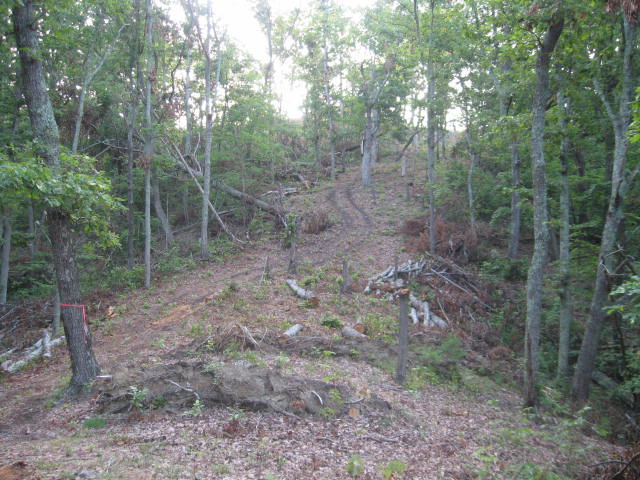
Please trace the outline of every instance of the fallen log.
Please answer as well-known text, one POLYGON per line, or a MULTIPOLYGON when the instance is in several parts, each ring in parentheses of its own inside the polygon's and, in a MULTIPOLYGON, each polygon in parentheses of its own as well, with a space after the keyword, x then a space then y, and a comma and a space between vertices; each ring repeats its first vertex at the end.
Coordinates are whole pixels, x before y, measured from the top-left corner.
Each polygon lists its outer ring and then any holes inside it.
POLYGON ((308 300, 317 300, 315 293, 311 291, 298 286, 296 281, 292 279, 286 279, 286 283, 298 297, 308 300))
POLYGON ((360 339, 363 338, 369 338, 364 334, 360 332, 354 328, 347 326, 343 327, 343 328, 341 332, 343 337, 348 338, 360 339))
POLYGON ((35 344, 27 349, 21 359, 14 361, 8 360, 0 364, 1 368, 9 373, 16 373, 25 367, 28 363, 41 356, 48 357, 46 356, 51 356, 50 349, 64 342, 64 337, 59 337, 50 341, 49 331, 45 331, 43 338, 39 339, 35 344))
POLYGON ((413 308, 410 316, 413 320, 414 324, 419 322, 422 318, 422 323, 427 326, 433 326, 443 328, 447 326, 447 321, 432 312, 428 302, 418 300, 412 293, 409 298, 410 303, 413 308))
POLYGON ((278 338, 278 343, 283 347, 291 343, 291 339, 301 332, 303 327, 300 323, 297 323, 286 329, 278 338))
MULTIPOLYGON (((211 179, 211 185, 218 190, 222 191, 239 200, 251 204, 264 211, 274 216, 280 221, 282 221, 283 213, 276 207, 238 190, 215 179, 211 179)), ((194 170, 189 164, 182 154, 182 153, 175 143, 171 142, 173 148, 174 156, 179 166, 189 173, 199 190, 202 192, 202 187, 196 178, 201 177, 201 173, 194 170)), ((209 205, 220 224, 221 222, 218 213, 212 205, 209 205)), ((224 230, 226 231, 226 226, 222 223, 224 230)))
POLYGON ((295 324, 286 330, 282 335, 284 337, 290 338, 295 336, 303 330, 303 326, 300 324, 295 324))

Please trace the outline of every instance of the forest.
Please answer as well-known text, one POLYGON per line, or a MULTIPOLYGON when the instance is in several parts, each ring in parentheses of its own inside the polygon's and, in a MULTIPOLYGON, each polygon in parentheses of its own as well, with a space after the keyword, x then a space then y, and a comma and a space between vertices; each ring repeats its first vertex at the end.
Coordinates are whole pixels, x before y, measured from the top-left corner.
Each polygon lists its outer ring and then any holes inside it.
POLYGON ((263 53, 248 52, 229 32, 214 0, 1 0, 0 35, 0 333, 1 431, 34 430, 46 428, 34 412, 45 407, 52 426, 60 418, 96 443, 93 430, 110 429, 114 442, 93 448, 117 456, 143 442, 140 464, 108 463, 83 444, 83 454, 68 453, 78 470, 61 477, 64 460, 20 460, 17 448, 36 448, 23 438, 0 456, 1 471, 37 478, 337 478, 428 478, 436 468, 442 478, 640 478, 640 339, 639 212, 640 68, 637 61, 639 0, 379 0, 359 9, 334 0, 315 0, 283 11, 275 0, 252 0, 245 14, 258 27, 263 53), (269 453, 260 422, 287 422, 272 445, 305 422, 323 443, 341 429, 353 429, 338 451, 345 461, 323 460, 323 449, 298 455, 285 442, 269 453), (169 426, 176 411, 185 431, 203 428, 204 409, 221 427, 213 436, 231 450, 214 461, 191 451, 181 457, 174 447, 188 441, 169 426), (427 440, 440 451, 390 458, 381 447, 427 440), (429 400, 466 440, 429 430, 434 421, 429 400), (227 461, 238 449, 256 452, 244 465, 227 461), (376 391, 357 382, 359 368, 375 379, 376 391), (305 91, 299 113, 290 108, 299 87, 305 91), (151 476, 153 451, 167 462, 151 476), (352 384, 331 369, 352 371, 352 384), (273 385, 256 393, 246 385, 273 385), (357 436, 369 446, 357 454, 357 436), (453 463, 453 450, 469 460, 453 463), (485 427, 501 440, 486 440, 485 427), (164 430, 161 441, 148 432, 164 430))

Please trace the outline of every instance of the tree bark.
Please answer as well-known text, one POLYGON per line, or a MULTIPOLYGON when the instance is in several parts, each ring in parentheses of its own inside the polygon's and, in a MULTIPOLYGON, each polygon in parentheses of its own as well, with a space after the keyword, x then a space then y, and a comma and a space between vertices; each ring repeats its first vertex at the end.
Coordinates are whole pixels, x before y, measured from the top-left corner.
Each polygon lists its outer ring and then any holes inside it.
POLYGON ((211 2, 207 2, 206 25, 206 34, 204 43, 205 69, 205 146, 203 162, 203 174, 201 211, 200 252, 201 259, 205 261, 209 260, 208 239, 208 221, 209 217, 208 212, 210 199, 211 179, 211 163, 213 116, 211 101, 211 54, 210 50, 211 36, 211 2))
POLYGON ((132 87, 131 101, 127 115, 126 127, 127 129, 127 229, 128 233, 127 242, 127 268, 132 269, 134 265, 135 216, 134 191, 134 162, 135 158, 134 145, 134 129, 137 117, 138 105, 138 99, 137 95, 133 93, 132 87))
POLYGON ((377 106, 373 106, 371 114, 374 134, 371 139, 371 171, 375 173, 378 159, 378 133, 380 125, 379 112, 377 106))
POLYGON ((372 186, 371 165, 371 145, 375 134, 374 131, 372 115, 372 107, 367 103, 365 115, 365 124, 363 146, 362 163, 361 167, 362 181, 362 186, 372 186))
POLYGON ((560 174, 561 181, 560 204, 560 244, 559 263, 560 285, 560 303, 558 353, 558 362, 556 375, 558 380, 563 383, 570 377, 569 361, 570 333, 572 319, 570 295, 570 190, 568 170, 569 140, 567 128, 567 115, 568 109, 563 92, 559 91, 558 96, 558 103, 563 113, 561 118, 562 138, 560 149, 560 159, 561 163, 560 174))
POLYGON ((572 383, 572 395, 580 401, 588 398, 590 384, 605 316, 604 310, 609 292, 609 273, 613 270, 616 241, 624 213, 624 202, 630 187, 638 172, 638 167, 631 173, 625 172, 629 142, 627 132, 631 122, 631 108, 636 82, 633 72, 633 58, 636 48, 637 24, 628 21, 625 16, 623 27, 623 37, 625 41, 623 56, 622 85, 619 96, 618 112, 614 112, 603 91, 596 86, 613 126, 615 141, 611 180, 611 193, 602 234, 596 277, 589 314, 572 383))
POLYGON ((435 0, 430 0, 430 23, 427 64, 427 80, 428 84, 427 91, 427 172, 428 194, 429 224, 429 239, 430 253, 435 254, 437 245, 435 228, 436 218, 435 191, 435 155, 436 141, 435 134, 436 130, 435 99, 435 68, 433 62, 433 43, 435 0))
POLYGON ((408 313, 409 297, 408 290, 402 290, 399 295, 399 325, 398 348, 398 356, 396 374, 396 380, 398 383, 403 384, 406 378, 409 340, 409 317, 408 313))
POLYGON ((512 173, 511 177, 512 189, 511 200, 510 231, 508 251, 508 258, 513 260, 517 258, 520 240, 521 209, 520 202, 520 194, 518 190, 520 186, 520 168, 521 162, 517 143, 513 140, 510 144, 512 173))
MULTIPOLYGON (((328 5, 327 0, 322 0, 323 18, 323 77, 325 102, 327 110, 329 129, 328 135, 330 154, 330 176, 332 180, 336 178, 336 151, 334 137, 334 128, 333 109, 330 92, 329 63, 329 56, 327 44, 329 17, 328 5)), ((270 49, 271 47, 271 43, 269 43, 270 49)))
POLYGON ((168 212, 165 212, 161 200, 158 176, 157 166, 151 166, 151 186, 154 208, 156 215, 160 221, 162 229, 165 235, 166 245, 169 249, 174 243, 174 237, 168 216, 168 212))
MULTIPOLYGON (((46 87, 42 64, 37 53, 38 47, 36 24, 33 14, 34 7, 33 2, 27 0, 20 6, 14 8, 12 14, 22 73, 22 88, 29 113, 30 121, 39 155, 52 170, 54 175, 59 174, 60 167, 59 152, 59 133, 46 87)), ((61 300, 65 304, 81 304, 78 269, 75 260, 75 245, 70 214, 58 209, 51 209, 48 213, 48 229, 51 242, 57 283, 61 300)), ((63 321, 67 343, 71 358, 72 376, 67 391, 73 395, 79 393, 99 372, 99 367, 92 349, 91 336, 80 309, 67 307, 63 313, 63 321)))
POLYGON ((534 248, 527 280, 527 307, 525 343, 524 407, 535 407, 538 402, 536 379, 539 366, 539 353, 543 284, 543 276, 547 258, 549 234, 547 204, 546 165, 544 155, 544 138, 546 105, 550 96, 549 85, 549 70, 550 58, 564 27, 564 17, 559 10, 551 20, 538 54, 536 66, 536 81, 534 94, 531 145, 533 184, 534 222, 534 248))
POLYGON ((146 0, 146 43, 145 47, 147 50, 147 76, 145 84, 145 125, 143 155, 144 179, 144 220, 145 238, 144 253, 145 275, 145 288, 150 288, 151 284, 151 164, 154 153, 154 136, 151 110, 152 106, 153 60, 152 50, 153 48, 153 27, 152 0, 146 0))
POLYGON ((2 216, 2 228, 0 228, 0 235, 2 238, 2 246, 0 268, 0 304, 5 304, 7 301, 8 277, 9 272, 11 244, 12 231, 11 214, 7 213, 2 216))

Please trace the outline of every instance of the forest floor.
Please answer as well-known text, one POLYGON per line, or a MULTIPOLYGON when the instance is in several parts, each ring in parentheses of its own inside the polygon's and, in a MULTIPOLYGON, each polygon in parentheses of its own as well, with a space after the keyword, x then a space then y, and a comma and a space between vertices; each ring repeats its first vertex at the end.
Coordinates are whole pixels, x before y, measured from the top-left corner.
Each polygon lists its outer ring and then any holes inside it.
MULTIPOLYGON (((55 348, 53 358, 36 362, 20 373, 3 377, 0 395, 0 466, 0 480, 19 478, 62 479, 345 479, 608 478, 593 465, 620 459, 624 449, 601 438, 584 418, 557 407, 532 414, 523 412, 517 384, 521 368, 511 352, 500 345, 486 318, 501 294, 474 274, 472 266, 461 267, 476 292, 467 298, 459 275, 454 282, 432 278, 420 285, 439 315, 449 321, 446 328, 412 325, 409 378, 403 386, 395 381, 395 345, 391 342, 398 306, 383 297, 363 293, 367 280, 395 264, 417 259, 400 234, 406 220, 417 218, 423 210, 420 197, 407 197, 406 179, 399 177, 397 164, 380 164, 373 188, 361 188, 355 166, 335 179, 288 197, 285 206, 302 216, 325 212, 333 225, 318 234, 300 234, 297 251, 297 274, 287 274, 289 255, 276 236, 248 242, 237 254, 155 282, 152 288, 96 298, 90 310, 95 351, 104 375, 111 376, 94 383, 90 394, 77 401, 65 401, 60 395, 69 379, 69 363, 65 347, 55 348), (318 305, 298 298, 284 283, 291 276, 317 294, 318 305), (338 327, 360 323, 368 329, 369 339, 342 339, 338 327), (349 260, 353 293, 341 294, 343 260, 349 260), (296 323, 305 327, 297 337, 283 341, 282 332, 296 323), (268 282, 261 282, 267 257, 271 268, 268 282)), ((547 391, 547 406, 554 403, 552 390, 547 391)))

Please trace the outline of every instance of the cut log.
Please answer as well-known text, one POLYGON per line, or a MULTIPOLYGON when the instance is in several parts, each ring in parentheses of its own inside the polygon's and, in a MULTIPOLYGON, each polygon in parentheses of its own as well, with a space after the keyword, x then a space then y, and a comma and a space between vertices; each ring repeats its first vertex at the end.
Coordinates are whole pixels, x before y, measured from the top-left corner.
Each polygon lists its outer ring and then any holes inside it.
POLYGON ((359 339, 364 338, 368 338, 366 334, 361 333, 354 328, 347 326, 345 326, 342 330, 341 332, 343 337, 348 338, 359 339))
POLYGON ((295 336, 303 330, 303 326, 300 324, 295 324, 286 330, 282 335, 286 337, 290 338, 295 336))
MULTIPOLYGON (((211 185, 218 190, 222 191, 239 200, 251 204, 264 211, 274 216, 281 221, 283 217, 282 212, 276 207, 238 190, 232 187, 214 179, 211 179, 211 185)), ((182 153, 175 143, 171 142, 173 149, 174 157, 180 167, 181 167, 191 175, 195 182, 197 187, 202 189, 199 183, 196 178, 201 176, 201 173, 194 170, 189 164, 182 154, 182 153)))
MULTIPOLYGON (((56 346, 64 341, 64 337, 60 337, 46 342, 44 337, 40 339, 32 346, 27 349, 20 360, 14 361, 7 360, 0 365, 1 368, 9 373, 15 373, 25 367, 28 363, 44 354, 46 348, 44 343, 48 343, 48 350, 56 346)), ((45 335, 48 339, 48 330, 45 335)))
POLYGON ((294 337, 303 330, 303 326, 300 324, 295 324, 289 328, 278 337, 278 341, 281 346, 285 346, 290 344, 292 338, 294 337))
POLYGON ((296 281, 292 279, 286 279, 286 283, 298 297, 308 300, 313 300, 317 298, 314 292, 305 289, 297 285, 296 281))

